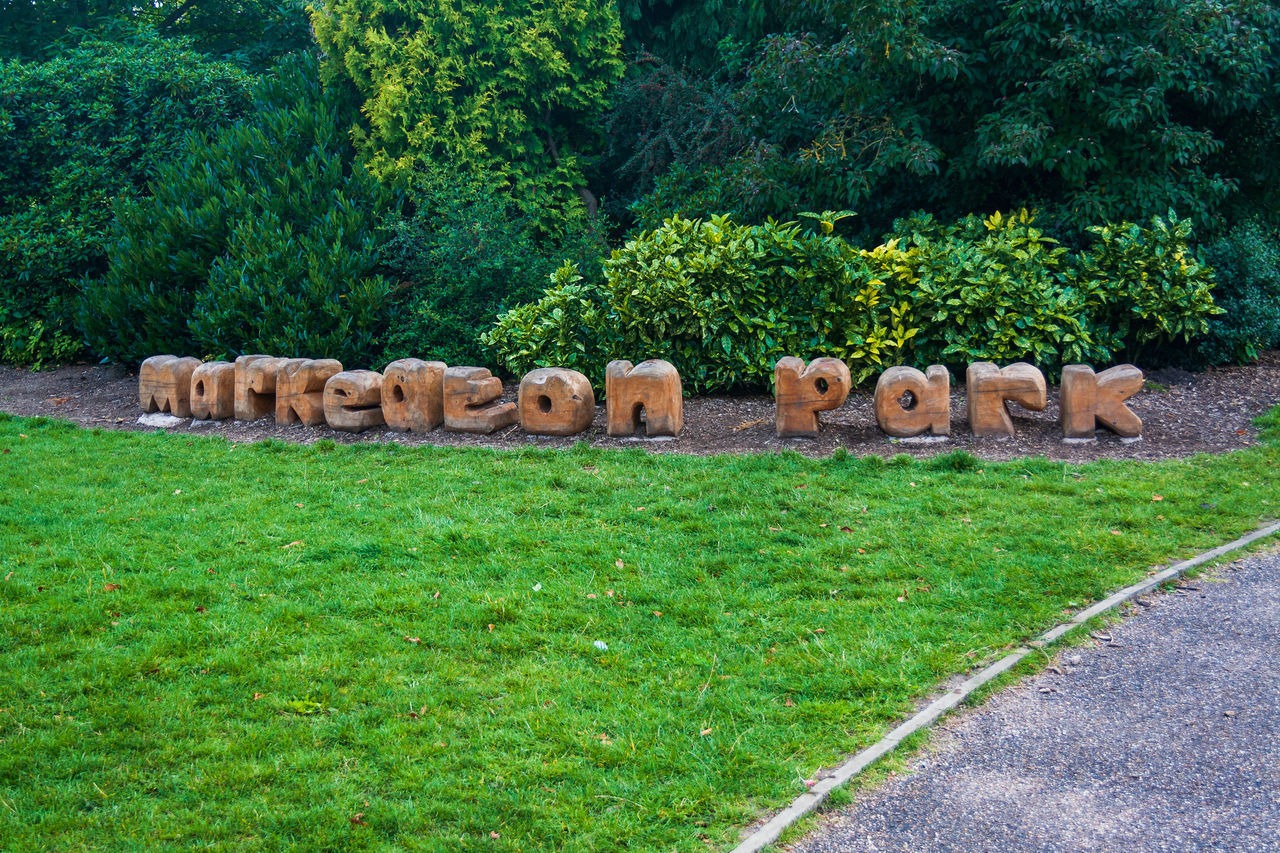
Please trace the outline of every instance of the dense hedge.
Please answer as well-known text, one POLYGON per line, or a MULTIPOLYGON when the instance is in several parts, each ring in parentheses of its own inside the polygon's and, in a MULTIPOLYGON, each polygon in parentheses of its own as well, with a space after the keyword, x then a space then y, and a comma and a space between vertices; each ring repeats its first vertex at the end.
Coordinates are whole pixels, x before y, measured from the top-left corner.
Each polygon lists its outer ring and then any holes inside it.
POLYGON ((136 361, 159 351, 228 357, 252 350, 287 356, 333 357, 362 364, 373 363, 391 309, 392 282, 377 272, 385 234, 377 226, 396 200, 355 163, 340 100, 320 89, 315 59, 303 56, 290 61, 256 88, 249 117, 210 135, 194 135, 175 159, 160 169, 149 198, 118 203, 105 274, 85 287, 79 319, 92 352, 123 361, 136 361))
POLYGON ((861 250, 834 234, 833 216, 808 233, 797 224, 738 225, 720 216, 707 221, 675 218, 627 243, 605 262, 603 282, 583 282, 571 267, 557 272, 556 283, 540 301, 505 313, 484 339, 504 366, 516 375, 539 366, 573 366, 599 382, 604 362, 612 358, 666 358, 679 368, 687 392, 769 386, 774 362, 782 355, 833 356, 847 361, 857 382, 892 364, 945 364, 958 371, 973 360, 1031 361, 1055 375, 1066 362, 1104 364, 1137 355, 1145 346, 1190 340, 1206 331, 1214 312, 1211 271, 1192 255, 1186 222, 1156 218, 1146 227, 1129 224, 1097 229, 1095 243, 1084 251, 1069 252, 1037 228, 1033 215, 1021 210, 1011 216, 971 217, 946 227, 922 216, 898 224, 898 233, 873 250, 861 250))
POLYGON ((253 78, 230 64, 212 61, 182 43, 141 32, 123 43, 88 39, 45 62, 6 62, 0 69, 0 361, 26 363, 67 360, 80 350, 80 337, 71 320, 74 282, 84 275, 100 273, 105 265, 105 242, 115 201, 141 196, 149 179, 180 150, 189 130, 207 130, 229 121, 246 110, 253 78))

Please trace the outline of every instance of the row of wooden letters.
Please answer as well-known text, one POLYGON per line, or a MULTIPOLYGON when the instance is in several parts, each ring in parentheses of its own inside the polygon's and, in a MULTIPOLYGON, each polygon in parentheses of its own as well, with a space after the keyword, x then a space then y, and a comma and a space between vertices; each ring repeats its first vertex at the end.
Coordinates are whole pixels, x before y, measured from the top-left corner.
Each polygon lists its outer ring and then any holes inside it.
MULTIPOLYGON (((138 377, 142 410, 205 419, 256 420, 271 414, 282 424, 328 425, 336 430, 357 432, 383 424, 394 430, 424 432, 442 426, 449 431, 488 433, 518 423, 528 433, 565 436, 586 431, 594 416, 595 398, 588 378, 565 367, 534 369, 520 381, 517 403, 501 402, 502 382, 482 367, 448 367, 442 362, 405 359, 390 363, 382 373, 366 370, 345 371, 337 360, 244 355, 231 362, 201 362, 196 358, 159 355, 144 360, 138 377)), ((677 435, 683 427, 681 379, 673 364, 651 359, 636 366, 627 361, 610 361, 605 372, 607 433, 612 436, 630 436, 643 429, 648 436, 677 435)), ((1060 421, 1066 437, 1089 437, 1100 424, 1124 436, 1139 436, 1143 424, 1124 402, 1143 386, 1143 373, 1129 364, 1096 373, 1085 365, 1069 365, 1063 370, 1060 421)), ((904 366, 889 368, 879 377, 874 400, 877 422, 887 434, 898 437, 950 434, 950 373, 936 364, 923 372, 904 366)), ((852 383, 849 368, 836 358, 819 358, 809 362, 786 356, 775 365, 776 426, 779 437, 815 436, 819 428, 819 412, 836 409, 846 401, 852 383)), ((1011 401, 1031 410, 1043 410, 1047 403, 1046 381, 1040 370, 1023 362, 1000 368, 986 361, 970 365, 966 373, 969 427, 978 436, 1014 434, 1007 404, 1011 401)))

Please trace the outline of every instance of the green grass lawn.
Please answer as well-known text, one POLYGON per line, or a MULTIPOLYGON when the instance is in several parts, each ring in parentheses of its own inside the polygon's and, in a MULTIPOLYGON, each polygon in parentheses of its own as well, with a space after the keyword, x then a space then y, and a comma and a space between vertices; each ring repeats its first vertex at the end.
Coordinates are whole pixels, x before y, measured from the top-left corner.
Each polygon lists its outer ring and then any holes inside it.
POLYGON ((1277 514, 1280 450, 1274 445, 1182 462, 1070 465, 1040 460, 995 464, 956 454, 927 462, 790 455, 704 458, 603 451, 504 451, 229 442, 177 435, 101 432, 0 415, 0 846, 6 850, 112 848, 698 851, 728 847, 747 820, 794 797, 815 770, 873 741, 941 681, 1040 631, 1156 564, 1226 540, 1277 514))

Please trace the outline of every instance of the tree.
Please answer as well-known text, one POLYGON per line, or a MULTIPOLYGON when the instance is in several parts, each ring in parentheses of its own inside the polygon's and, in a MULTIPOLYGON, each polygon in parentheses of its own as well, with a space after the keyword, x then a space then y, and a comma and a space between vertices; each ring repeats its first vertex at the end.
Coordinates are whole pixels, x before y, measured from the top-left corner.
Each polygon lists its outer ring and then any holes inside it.
POLYGON ((583 167, 599 146, 598 124, 610 86, 621 75, 621 33, 615 5, 607 0, 508 0, 500 5, 447 0, 327 0, 312 18, 330 83, 352 85, 363 101, 362 118, 352 135, 366 165, 382 180, 401 181, 417 166, 433 163, 492 181, 550 228, 565 209, 581 204, 594 211, 595 197, 585 186, 583 167))
POLYGON ((711 202, 750 218, 791 217, 799 210, 855 208, 863 229, 884 230, 895 217, 919 206, 949 218, 971 211, 1036 206, 1046 220, 1076 235, 1102 220, 1142 219, 1173 207, 1201 227, 1215 227, 1237 199, 1271 199, 1280 180, 1280 143, 1275 135, 1280 33, 1277 3, 1260 0, 1030 0, 909 0, 905 3, 832 1, 787 6, 786 32, 765 39, 748 59, 733 100, 752 137, 737 156, 712 169, 670 175, 641 212, 679 206, 690 215, 711 202))
POLYGON ((304 0, 153 0, 142 5, 128 0, 0 0, 0 58, 50 59, 61 41, 76 41, 81 31, 112 38, 140 27, 151 28, 164 37, 187 37, 189 45, 200 51, 238 60, 254 68, 263 68, 284 54, 308 47, 312 42, 304 0))

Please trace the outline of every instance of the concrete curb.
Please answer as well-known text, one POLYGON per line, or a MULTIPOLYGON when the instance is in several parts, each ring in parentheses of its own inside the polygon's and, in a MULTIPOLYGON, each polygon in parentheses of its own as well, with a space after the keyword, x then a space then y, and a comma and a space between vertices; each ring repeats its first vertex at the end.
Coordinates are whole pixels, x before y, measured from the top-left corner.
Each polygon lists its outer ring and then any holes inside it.
POLYGON ((1131 586, 1124 588, 1077 614, 1068 622, 1060 624, 988 666, 936 700, 894 729, 877 743, 857 753, 822 778, 807 791, 735 847, 732 853, 758 853, 775 842, 785 830, 818 807, 832 791, 846 783, 880 758, 892 751, 907 737, 927 727, 979 689, 1013 667, 1031 653, 1033 648, 1041 648, 1052 643, 1079 626, 1101 614, 1146 593, 1194 568, 1280 531, 1280 522, 1273 522, 1233 541, 1175 564, 1131 586))

